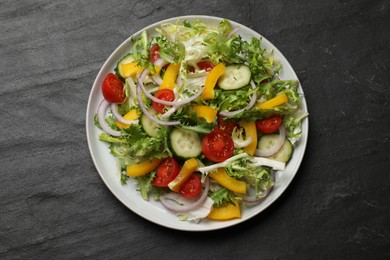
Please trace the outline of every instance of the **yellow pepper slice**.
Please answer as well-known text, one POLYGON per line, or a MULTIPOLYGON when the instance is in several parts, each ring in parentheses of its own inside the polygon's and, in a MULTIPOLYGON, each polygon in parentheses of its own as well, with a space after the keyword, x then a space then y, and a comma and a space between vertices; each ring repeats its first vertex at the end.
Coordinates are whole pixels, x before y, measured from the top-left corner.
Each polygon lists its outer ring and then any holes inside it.
POLYGON ((226 69, 225 65, 223 63, 219 63, 212 69, 206 79, 205 84, 205 89, 202 94, 201 97, 201 98, 205 100, 209 99, 213 99, 215 95, 214 90, 216 84, 219 78, 219 77, 223 75, 226 69))
POLYGON ((217 110, 205 105, 196 105, 192 107, 196 113, 198 117, 201 117, 205 119, 207 123, 211 123, 215 120, 218 110, 217 110))
POLYGON ((179 192, 181 187, 184 183, 196 169, 198 167, 198 163, 196 159, 195 158, 191 158, 191 159, 186 160, 177 177, 172 181, 168 184, 168 186, 172 191, 179 192))
POLYGON ((171 90, 176 86, 176 82, 177 76, 179 72, 180 66, 180 64, 173 64, 171 63, 168 67, 164 74, 163 78, 163 82, 160 86, 159 89, 171 89, 171 90))
POLYGON ((252 141, 248 146, 244 147, 244 151, 248 154, 252 156, 254 155, 257 145, 258 140, 257 133, 256 123, 254 122, 250 122, 242 121, 239 123, 244 129, 246 138, 251 137, 252 139, 252 141))
POLYGON ((230 203, 229 202, 226 206, 218 208, 213 208, 207 217, 208 218, 214 220, 228 220, 236 218, 241 218, 241 213, 239 204, 236 202, 234 205, 230 203))
POLYGON ((285 93, 281 93, 271 99, 256 105, 257 108, 260 109, 270 109, 280 105, 286 102, 288 102, 288 98, 286 94, 285 93))
POLYGON ((162 68, 156 65, 154 65, 155 73, 151 73, 154 75, 159 75, 161 71, 162 68))
POLYGON ((224 168, 218 168, 217 170, 209 173, 209 176, 221 185, 226 188, 234 192, 242 194, 246 194, 246 183, 243 181, 236 180, 236 179, 229 176, 224 168))
POLYGON ((138 62, 134 61, 133 62, 126 64, 121 64, 122 76, 125 78, 132 77, 136 75, 138 73, 142 72, 143 68, 139 66, 138 67, 138 62))
MULTIPOLYGON (((139 118, 140 114, 139 110, 133 109, 131 110, 122 117, 126 120, 135 120, 139 118)), ((122 129, 123 128, 127 128, 131 125, 129 124, 127 124, 117 121, 116 120, 115 125, 118 127, 122 129)))
POLYGON ((130 176, 135 177, 139 176, 144 175, 150 172, 158 167, 161 161, 161 159, 159 159, 155 158, 155 159, 145 161, 137 164, 129 165, 126 167, 127 175, 130 176))
MULTIPOLYGON (((141 73, 142 72, 144 68, 140 66, 138 66, 138 62, 134 61, 133 62, 125 64, 121 64, 121 71, 124 78, 133 77, 139 73, 141 73)), ((154 65, 155 71, 154 75, 159 75, 161 70, 161 67, 154 65)))

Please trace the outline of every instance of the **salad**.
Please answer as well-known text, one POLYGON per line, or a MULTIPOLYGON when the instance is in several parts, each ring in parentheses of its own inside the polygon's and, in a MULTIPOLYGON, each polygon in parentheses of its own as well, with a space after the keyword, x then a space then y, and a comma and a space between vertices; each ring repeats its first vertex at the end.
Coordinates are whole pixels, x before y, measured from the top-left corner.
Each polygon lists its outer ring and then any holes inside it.
POLYGON ((136 182, 140 196, 145 200, 156 199, 170 211, 176 213, 180 219, 198 222, 205 218, 218 221, 240 218, 244 208, 261 203, 271 191, 275 183, 275 171, 283 171, 293 155, 295 144, 302 134, 301 123, 309 114, 300 109, 301 95, 298 91, 299 85, 298 80, 280 80, 278 75, 282 68, 272 51, 261 48, 261 38, 252 37, 249 41, 244 40, 227 20, 222 20, 217 27, 209 27, 199 20, 191 22, 162 23, 152 37, 145 31, 133 41, 133 48, 119 60, 114 71, 107 74, 102 83, 103 98, 94 119, 95 125, 101 129, 99 140, 108 143, 111 154, 117 159, 120 171, 120 180, 124 185, 131 180, 136 182))

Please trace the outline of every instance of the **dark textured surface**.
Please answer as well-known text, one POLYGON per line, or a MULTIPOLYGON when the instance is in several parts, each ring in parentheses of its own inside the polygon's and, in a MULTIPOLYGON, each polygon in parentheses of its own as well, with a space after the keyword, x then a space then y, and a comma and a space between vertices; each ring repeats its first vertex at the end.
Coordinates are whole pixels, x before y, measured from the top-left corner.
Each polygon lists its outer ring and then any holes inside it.
POLYGON ((390 165, 389 161, 390 141, 390 7, 388 1, 359 0, 321 1, 164 1, 0 1, 0 158, 1 162, 0 197, 0 259, 22 258, 47 259, 92 257, 105 259, 116 258, 144 259, 213 258, 251 258, 255 259, 284 258, 307 259, 320 258, 342 259, 361 258, 390 258, 390 165), (113 50, 131 34, 150 24, 166 18, 190 14, 201 14, 225 17, 246 25, 261 33, 281 50, 295 69, 303 85, 310 113, 310 132, 306 155, 295 179, 280 199, 263 213, 240 225, 220 231, 201 233, 188 233, 171 230, 153 224, 134 214, 119 202, 106 187, 94 167, 88 149, 85 131, 85 113, 90 89, 100 67, 113 50))

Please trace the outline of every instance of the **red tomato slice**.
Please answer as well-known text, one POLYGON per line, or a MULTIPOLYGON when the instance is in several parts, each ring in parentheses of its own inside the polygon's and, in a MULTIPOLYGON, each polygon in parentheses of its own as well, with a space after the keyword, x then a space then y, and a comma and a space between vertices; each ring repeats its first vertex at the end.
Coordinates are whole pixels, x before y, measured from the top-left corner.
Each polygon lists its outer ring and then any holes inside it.
POLYGON ((152 182, 153 186, 163 187, 167 187, 170 182, 176 178, 180 171, 180 167, 178 163, 174 158, 170 157, 164 159, 157 169, 157 172, 155 177, 152 182))
POLYGON ((263 133, 268 134, 276 132, 279 128, 282 122, 282 117, 279 115, 274 115, 266 119, 256 121, 256 125, 257 129, 261 131, 263 133))
POLYGON ((204 70, 208 72, 210 71, 214 68, 214 64, 212 62, 208 61, 201 61, 197 63, 198 66, 200 70, 204 70))
POLYGON ((115 74, 111 73, 110 73, 108 74, 107 74, 103 81, 102 86, 102 92, 105 99, 110 102, 115 103, 123 103, 126 97, 124 90, 124 87, 122 82, 115 74))
POLYGON ((215 129, 210 133, 205 136, 202 141, 202 152, 207 159, 214 162, 221 162, 231 157, 234 151, 234 143, 230 135, 226 132, 220 129, 215 129))
POLYGON ((190 176, 182 186, 179 192, 180 195, 186 198, 194 198, 199 196, 201 192, 202 188, 202 185, 200 177, 198 175, 193 173, 190 176))
POLYGON ((231 135, 235 127, 238 127, 238 123, 234 121, 223 121, 223 117, 222 116, 218 116, 217 122, 218 126, 219 129, 223 130, 229 134, 231 135))
POLYGON ((150 55, 149 60, 153 63, 158 59, 160 58, 159 52, 160 48, 160 46, 156 44, 155 44, 151 46, 150 51, 150 55))
MULTIPOLYGON (((212 62, 208 61, 201 61, 197 63, 197 65, 199 68, 199 70, 204 70, 208 72, 212 70, 214 68, 214 64, 212 62)), ((195 72, 195 68, 191 66, 188 69, 188 71, 193 73, 195 72)))
MULTIPOLYGON (((172 90, 168 89, 161 89, 156 92, 154 96, 159 99, 162 100, 169 101, 173 101, 175 98, 174 92, 172 90)), ((163 114, 164 112, 165 105, 152 101, 152 105, 154 109, 157 113, 163 114)))
POLYGON ((265 79, 261 81, 260 84, 268 83, 270 80, 269 79, 265 79))

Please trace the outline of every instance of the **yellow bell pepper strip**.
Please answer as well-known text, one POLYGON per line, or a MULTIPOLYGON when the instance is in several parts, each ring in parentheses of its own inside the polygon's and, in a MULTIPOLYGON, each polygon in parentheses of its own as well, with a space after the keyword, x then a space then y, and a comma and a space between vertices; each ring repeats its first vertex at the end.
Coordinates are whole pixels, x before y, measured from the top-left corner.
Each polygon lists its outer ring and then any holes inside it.
POLYGON ((198 117, 201 117, 205 119, 207 123, 213 123, 216 117, 218 110, 217 110, 205 105, 196 105, 192 107, 194 108, 193 109, 196 113, 198 117))
POLYGON ((228 203, 226 206, 218 208, 213 208, 207 217, 208 219, 215 220, 228 220, 236 218, 241 218, 241 213, 239 204, 236 201, 235 204, 228 203))
POLYGON ((135 76, 136 74, 142 72, 143 68, 140 66, 138 66, 138 62, 134 61, 133 62, 126 64, 121 64, 121 69, 123 73, 123 77, 125 77, 126 78, 135 76))
POLYGON ((205 89, 202 94, 201 97, 201 98, 205 100, 210 99, 214 99, 215 95, 214 89, 219 77, 223 75, 226 69, 225 65, 223 63, 219 63, 212 69, 206 79, 205 84, 205 89))
POLYGON ((159 75, 161 71, 162 68, 156 65, 154 65, 155 73, 151 73, 154 75, 159 75))
POLYGON ((254 122, 241 121, 239 124, 244 128, 246 138, 251 137, 252 139, 252 141, 248 146, 244 147, 244 151, 248 154, 252 156, 255 154, 256 149, 258 140, 257 133, 256 123, 254 122))
POLYGON ((176 85, 176 80, 179 72, 180 66, 180 64, 173 64, 171 63, 168 67, 164 74, 162 83, 159 87, 160 91, 162 89, 168 89, 172 90, 176 85))
POLYGON ((246 194, 246 183, 243 181, 236 180, 236 179, 229 176, 226 171, 225 168, 219 168, 215 171, 209 172, 209 176, 221 185, 226 188, 234 192, 242 194, 246 194))
POLYGON ((288 98, 286 94, 285 93, 281 93, 279 94, 273 98, 264 102, 258 104, 255 106, 259 109, 270 109, 280 105, 284 103, 288 102, 288 98))
MULTIPOLYGON (((140 114, 139 110, 133 109, 131 110, 122 117, 126 120, 135 120, 139 118, 140 114)), ((117 121, 116 120, 115 124, 117 127, 121 129, 124 128, 126 129, 127 128, 131 125, 129 124, 127 124, 117 121)))
POLYGON ((177 177, 172 181, 168 184, 168 186, 172 191, 179 192, 181 187, 184 183, 197 168, 198 167, 198 163, 196 159, 195 158, 191 158, 191 159, 186 160, 177 177))
POLYGON ((126 168, 127 176, 137 177, 138 176, 144 175, 148 173, 157 168, 162 160, 160 159, 154 158, 156 159, 147 160, 143 162, 137 164, 129 165, 126 168))
MULTIPOLYGON (((133 62, 125 64, 121 64, 120 66, 121 66, 122 73, 124 77, 124 78, 133 77, 139 73, 141 73, 142 72, 144 68, 138 65, 138 62, 134 61, 133 62)), ((155 72, 154 75, 159 75, 161 70, 161 67, 154 65, 155 72)))

